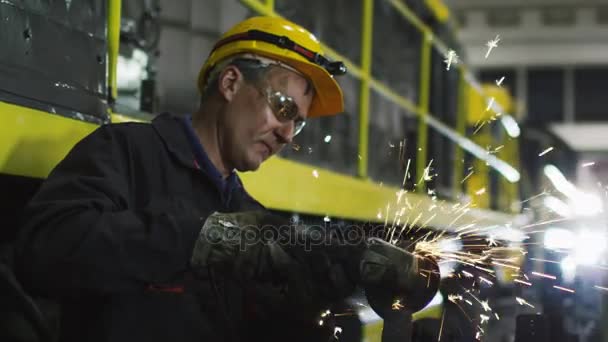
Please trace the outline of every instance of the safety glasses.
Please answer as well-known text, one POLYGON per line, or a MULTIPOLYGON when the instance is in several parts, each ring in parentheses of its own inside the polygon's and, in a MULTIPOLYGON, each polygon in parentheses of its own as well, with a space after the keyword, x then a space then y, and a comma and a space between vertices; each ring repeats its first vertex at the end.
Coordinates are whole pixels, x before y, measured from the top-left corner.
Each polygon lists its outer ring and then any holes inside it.
POLYGON ((299 135, 306 123, 300 114, 297 104, 293 98, 273 89, 269 87, 262 88, 256 87, 265 97, 270 108, 279 122, 285 123, 293 120, 294 125, 293 136, 299 135))

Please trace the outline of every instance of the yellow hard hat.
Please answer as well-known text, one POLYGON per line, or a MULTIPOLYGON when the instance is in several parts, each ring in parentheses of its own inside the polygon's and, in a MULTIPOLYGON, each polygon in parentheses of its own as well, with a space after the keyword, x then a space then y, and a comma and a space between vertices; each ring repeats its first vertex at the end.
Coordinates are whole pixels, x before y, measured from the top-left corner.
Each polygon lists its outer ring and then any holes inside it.
POLYGON ((198 80, 198 90, 202 93, 211 70, 223 60, 231 56, 246 53, 251 53, 273 59, 289 65, 307 77, 311 82, 315 90, 315 94, 307 117, 315 117, 340 113, 344 110, 342 90, 333 77, 346 73, 346 68, 342 62, 333 62, 323 56, 320 43, 314 35, 299 25, 279 17, 252 17, 239 23, 225 33, 215 45, 199 73, 198 80))

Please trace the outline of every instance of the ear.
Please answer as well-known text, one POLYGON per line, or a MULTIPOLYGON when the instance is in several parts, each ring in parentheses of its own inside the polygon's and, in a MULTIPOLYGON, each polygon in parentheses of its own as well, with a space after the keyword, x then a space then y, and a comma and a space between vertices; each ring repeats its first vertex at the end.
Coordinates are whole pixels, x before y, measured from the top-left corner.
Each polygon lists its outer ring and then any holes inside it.
POLYGON ((237 67, 232 65, 228 65, 220 74, 218 80, 219 93, 229 102, 233 99, 238 91, 242 85, 244 81, 242 74, 237 67))

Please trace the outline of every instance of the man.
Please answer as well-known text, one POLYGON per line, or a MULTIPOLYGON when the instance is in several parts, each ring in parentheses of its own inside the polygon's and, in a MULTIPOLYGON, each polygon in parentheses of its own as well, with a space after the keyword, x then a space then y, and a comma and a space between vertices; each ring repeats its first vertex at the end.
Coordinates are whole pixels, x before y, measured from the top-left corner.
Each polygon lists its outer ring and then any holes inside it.
MULTIPOLYGON (((21 232, 18 272, 26 287, 34 293, 60 300, 61 310, 60 341, 220 341, 290 339, 311 341, 321 336, 313 326, 318 324, 314 317, 297 314, 301 309, 297 304, 330 302, 332 295, 317 295, 316 284, 323 282, 323 292, 332 286, 320 276, 313 276, 305 254, 294 255, 266 244, 259 244, 228 258, 221 240, 214 245, 209 234, 225 221, 208 219, 215 212, 230 213, 264 209, 244 189, 235 171, 253 171, 292 140, 309 118, 339 113, 343 110, 342 93, 333 76, 346 72, 342 64, 329 61, 321 55, 319 42, 305 29, 280 18, 256 17, 243 21, 227 32, 215 46, 200 72, 198 84, 202 99, 199 110, 189 119, 162 113, 150 124, 128 123, 102 126, 80 142, 52 172, 26 208, 21 232)), ((267 223, 265 214, 258 214, 256 223, 267 223)), ((314 305, 306 315, 320 308, 314 305)))

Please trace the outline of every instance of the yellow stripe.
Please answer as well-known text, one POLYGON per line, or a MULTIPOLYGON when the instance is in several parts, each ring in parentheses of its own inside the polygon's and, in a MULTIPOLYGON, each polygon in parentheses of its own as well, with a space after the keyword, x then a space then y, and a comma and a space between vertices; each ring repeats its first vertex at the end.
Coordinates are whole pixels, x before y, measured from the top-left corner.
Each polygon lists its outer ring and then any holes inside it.
POLYGON ((411 222, 422 212, 419 224, 426 223, 430 228, 454 230, 459 226, 475 222, 479 225, 492 225, 505 224, 513 220, 514 216, 485 210, 471 209, 454 222, 454 218, 459 215, 462 211, 455 215, 453 207, 454 203, 434 202, 427 196, 410 193, 403 194, 399 203, 397 195, 400 189, 394 187, 382 186, 367 180, 363 180, 324 169, 309 166, 277 157, 273 157, 262 165, 258 171, 244 173, 240 175, 248 192, 266 206, 273 209, 323 216, 336 217, 361 221, 384 222, 388 215, 388 221, 390 225, 399 211, 405 208, 401 223, 405 223, 409 214, 411 222))
MULTIPOLYGON (((469 86, 465 79, 465 73, 463 69, 458 69, 459 74, 458 91, 458 95, 456 131, 463 136, 466 134, 466 128, 467 94, 467 90, 469 86)), ((453 182, 452 186, 453 194, 460 195, 462 192, 461 180, 466 176, 464 173, 464 150, 456 143, 454 152, 455 154, 453 161, 452 182, 453 182)))
POLYGON ((138 119, 140 118, 131 117, 127 115, 116 113, 111 113, 111 122, 114 123, 134 122, 149 122, 148 120, 138 119))
POLYGON ((437 20, 443 23, 444 22, 448 20, 449 16, 450 13, 448 8, 444 3, 442 0, 425 0, 426 4, 433 13, 437 20))
POLYGON ((423 117, 428 115, 430 94, 431 74, 431 42, 432 36, 429 34, 424 34, 422 41, 421 50, 420 79, 419 92, 420 96, 419 103, 420 112, 418 120, 418 131, 416 163, 417 190, 421 193, 425 193, 425 181, 419 181, 423 176, 427 163, 428 131, 428 127, 423 117))
POLYGON ((121 0, 109 0, 108 7, 108 81, 108 85, 110 88, 111 93, 110 94, 111 98, 116 99, 117 97, 117 63, 119 50, 120 40, 121 5, 121 0))
POLYGON ((44 112, 3 102, 0 102, 0 112, 2 123, 0 127, 0 173, 40 178, 45 178, 56 164, 65 157, 74 144, 94 130, 98 125, 44 112))
POLYGON ((359 123, 359 141, 358 152, 359 156, 358 163, 358 175, 363 178, 367 178, 368 158, 369 119, 370 93, 370 84, 369 80, 371 76, 372 44, 373 16, 373 0, 364 0, 363 7, 363 26, 361 38, 361 62, 363 74, 360 85, 359 123))
MULTIPOLYGON (((263 204, 274 209, 324 216, 337 217, 363 221, 384 222, 387 216, 392 220, 400 209, 406 206, 406 198, 412 209, 406 209, 404 218, 410 213, 424 213, 419 222, 428 222, 428 226, 440 229, 452 229, 451 224, 455 216, 450 213, 451 203, 434 202, 426 196, 408 193, 402 196, 401 202, 397 203, 398 188, 383 186, 374 183, 327 170, 306 165, 276 157, 261 165, 260 171, 241 174, 247 190, 263 204), (318 178, 312 174, 315 169, 318 174, 318 178), (436 205, 432 212, 426 210, 436 205)), ((15 175, 44 178, 64 157, 76 143, 95 129, 97 125, 11 104, 0 102, 0 113, 2 120, 0 127, 0 172, 15 175)), ((480 224, 504 224, 512 220, 513 216, 495 212, 472 210, 458 220, 458 225, 476 221, 480 224)))

